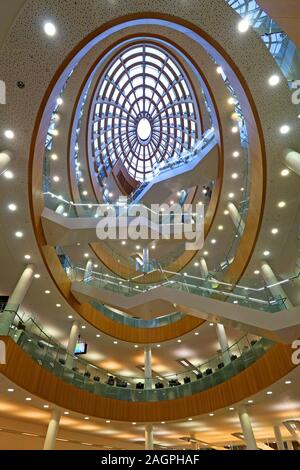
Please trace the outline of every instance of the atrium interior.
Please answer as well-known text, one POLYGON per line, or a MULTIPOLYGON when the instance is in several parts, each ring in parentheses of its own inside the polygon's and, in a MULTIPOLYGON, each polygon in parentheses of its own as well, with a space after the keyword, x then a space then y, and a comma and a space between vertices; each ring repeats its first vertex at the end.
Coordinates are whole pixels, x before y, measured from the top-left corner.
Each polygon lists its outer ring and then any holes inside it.
POLYGON ((287 0, 61 0, 1 0, 0 27, 0 450, 223 450, 300 450, 300 18, 300 1, 287 0))

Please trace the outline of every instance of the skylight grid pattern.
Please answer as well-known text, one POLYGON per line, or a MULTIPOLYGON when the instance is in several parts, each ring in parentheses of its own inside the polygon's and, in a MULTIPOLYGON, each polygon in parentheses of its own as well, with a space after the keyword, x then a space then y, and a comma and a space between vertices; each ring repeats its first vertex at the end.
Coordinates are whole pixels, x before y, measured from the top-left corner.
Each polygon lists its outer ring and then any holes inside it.
POLYGON ((106 70, 99 86, 93 111, 92 134, 92 143, 94 160, 98 170, 98 176, 103 174, 103 169, 112 168, 120 158, 129 174, 137 181, 142 181, 151 178, 153 165, 193 147, 198 136, 198 112, 190 83, 178 61, 162 48, 151 44, 142 44, 129 47, 116 57, 106 70))

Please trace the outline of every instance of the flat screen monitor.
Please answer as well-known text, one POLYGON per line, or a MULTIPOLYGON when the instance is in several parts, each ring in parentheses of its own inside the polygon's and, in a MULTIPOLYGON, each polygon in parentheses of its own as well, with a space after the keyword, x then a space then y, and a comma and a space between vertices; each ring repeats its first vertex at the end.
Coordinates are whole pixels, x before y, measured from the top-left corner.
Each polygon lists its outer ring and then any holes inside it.
POLYGON ((77 342, 76 345, 74 354, 77 355, 86 354, 87 350, 87 343, 83 342, 77 342))

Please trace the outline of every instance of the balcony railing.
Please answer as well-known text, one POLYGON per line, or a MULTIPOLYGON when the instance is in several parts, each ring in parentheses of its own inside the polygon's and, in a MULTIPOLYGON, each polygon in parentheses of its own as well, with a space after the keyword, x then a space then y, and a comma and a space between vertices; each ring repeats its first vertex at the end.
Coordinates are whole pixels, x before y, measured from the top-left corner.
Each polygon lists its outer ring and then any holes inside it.
MULTIPOLYGON (((117 375, 113 372, 101 368, 75 355, 69 354, 64 347, 59 344, 49 335, 45 332, 34 318, 19 315, 15 306, 6 306, 6 311, 10 309, 12 320, 4 335, 9 336, 37 363, 64 381, 91 393, 106 397, 137 402, 170 400, 206 390, 228 380, 243 371, 261 357, 274 344, 269 340, 251 335, 245 335, 225 351, 219 353, 204 363, 186 369, 180 373, 172 373, 145 380, 142 376, 129 377, 117 375)), ((2 313, 0 313, 0 325, 2 313)))

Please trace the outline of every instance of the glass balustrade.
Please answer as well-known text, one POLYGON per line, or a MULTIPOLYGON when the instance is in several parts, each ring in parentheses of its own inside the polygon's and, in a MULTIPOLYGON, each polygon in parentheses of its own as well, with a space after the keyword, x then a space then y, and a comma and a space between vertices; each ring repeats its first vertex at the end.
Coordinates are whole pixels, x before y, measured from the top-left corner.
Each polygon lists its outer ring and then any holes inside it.
MULTIPOLYGON (((274 297, 269 289, 269 286, 263 286, 258 289, 240 285, 225 283, 216 279, 208 279, 161 270, 165 276, 165 280, 159 283, 151 284, 142 284, 138 285, 130 280, 124 280, 123 278, 104 273, 92 271, 87 274, 83 268, 73 267, 69 272, 69 277, 73 283, 75 281, 91 285, 97 288, 105 289, 115 293, 130 297, 139 294, 149 292, 160 287, 171 288, 188 293, 238 304, 251 308, 268 312, 276 312, 286 309, 285 298, 281 297, 274 297)), ((299 274, 289 279, 289 282, 299 278, 299 274)))
POLYGON ((36 320, 27 315, 20 313, 16 306, 11 306, 10 310, 13 314, 13 318, 4 335, 9 336, 18 344, 21 349, 40 365, 64 381, 84 390, 101 396, 137 402, 170 400, 206 390, 227 380, 243 371, 261 357, 274 344, 269 340, 248 334, 242 337, 224 352, 219 352, 209 360, 204 363, 187 368, 181 372, 157 376, 147 381, 147 389, 145 389, 145 382, 143 376, 128 377, 119 375, 99 367, 77 356, 69 354, 64 347, 57 343, 51 336, 46 333, 36 320))

